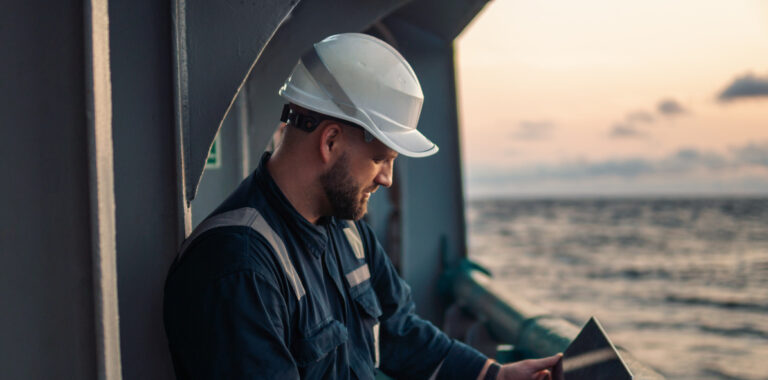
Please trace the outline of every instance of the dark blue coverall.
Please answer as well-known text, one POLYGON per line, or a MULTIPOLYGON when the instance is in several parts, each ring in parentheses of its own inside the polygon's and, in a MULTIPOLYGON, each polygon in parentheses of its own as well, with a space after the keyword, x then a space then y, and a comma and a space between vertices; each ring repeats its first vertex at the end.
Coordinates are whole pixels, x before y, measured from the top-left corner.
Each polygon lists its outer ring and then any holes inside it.
POLYGON ((286 199, 265 168, 270 155, 265 153, 259 166, 211 216, 248 208, 256 210, 280 238, 291 264, 284 263, 268 239, 248 226, 226 226, 210 229, 185 244, 186 248, 171 268, 166 281, 164 303, 164 322, 176 374, 179 379, 374 379, 375 362, 380 355, 380 370, 397 379, 428 379, 436 373, 436 379, 476 379, 487 358, 472 348, 449 338, 429 322, 415 315, 409 287, 399 276, 367 224, 355 222, 366 253, 363 258, 357 258, 345 233, 349 223, 332 217, 323 218, 315 225, 303 218, 286 199), (379 331, 380 353, 375 341, 375 330, 379 331), (296 289, 303 287, 303 294, 296 289))

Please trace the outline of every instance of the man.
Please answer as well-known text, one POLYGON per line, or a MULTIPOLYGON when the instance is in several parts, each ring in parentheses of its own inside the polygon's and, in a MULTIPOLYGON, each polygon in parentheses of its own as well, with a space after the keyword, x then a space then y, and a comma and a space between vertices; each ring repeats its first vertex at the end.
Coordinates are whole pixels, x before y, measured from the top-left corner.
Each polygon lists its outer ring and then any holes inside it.
POLYGON ((417 78, 403 57, 388 44, 364 34, 341 34, 322 40, 303 56, 279 93, 290 103, 283 111, 284 135, 274 154, 265 153, 258 167, 219 208, 201 224, 185 242, 169 274, 165 291, 165 324, 176 373, 179 378, 350 379, 374 379, 376 367, 392 377, 410 379, 542 379, 560 356, 499 366, 474 349, 450 339, 430 323, 415 315, 409 287, 401 280, 369 227, 359 220, 365 215, 369 197, 381 186, 391 186, 394 161, 398 153, 418 157, 434 154, 438 147, 415 129, 423 98, 417 78))

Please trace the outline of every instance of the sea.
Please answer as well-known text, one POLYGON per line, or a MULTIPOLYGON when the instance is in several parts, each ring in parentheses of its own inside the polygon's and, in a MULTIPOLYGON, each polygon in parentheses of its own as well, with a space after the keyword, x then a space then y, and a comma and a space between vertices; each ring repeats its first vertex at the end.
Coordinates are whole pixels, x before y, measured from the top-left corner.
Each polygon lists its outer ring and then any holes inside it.
POLYGON ((511 292, 538 304, 581 327, 593 315, 600 320, 611 340, 670 379, 768 379, 768 198, 557 199, 475 199, 467 204, 469 258, 490 270, 495 280, 511 292))

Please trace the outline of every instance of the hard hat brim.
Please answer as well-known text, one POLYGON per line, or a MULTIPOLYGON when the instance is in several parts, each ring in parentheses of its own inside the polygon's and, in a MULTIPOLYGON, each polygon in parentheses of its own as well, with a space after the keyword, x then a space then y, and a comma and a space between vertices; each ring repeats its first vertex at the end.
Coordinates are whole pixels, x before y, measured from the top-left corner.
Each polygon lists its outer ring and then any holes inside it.
POLYGON ((405 156, 417 158, 430 156, 438 152, 439 147, 427 138, 417 130, 412 130, 404 132, 394 132, 375 134, 373 135, 386 146, 405 156))

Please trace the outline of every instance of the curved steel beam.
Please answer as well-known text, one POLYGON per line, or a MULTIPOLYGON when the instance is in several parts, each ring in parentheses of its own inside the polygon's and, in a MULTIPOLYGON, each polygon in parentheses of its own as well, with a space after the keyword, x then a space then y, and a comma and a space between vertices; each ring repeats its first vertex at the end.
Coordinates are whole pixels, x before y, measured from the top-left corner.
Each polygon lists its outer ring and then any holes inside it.
POLYGON ((298 3, 298 0, 238 1, 175 0, 173 4, 175 55, 175 80, 176 120, 181 176, 179 180, 184 199, 188 202, 194 198, 212 142, 223 120, 250 69, 281 24, 298 3))

